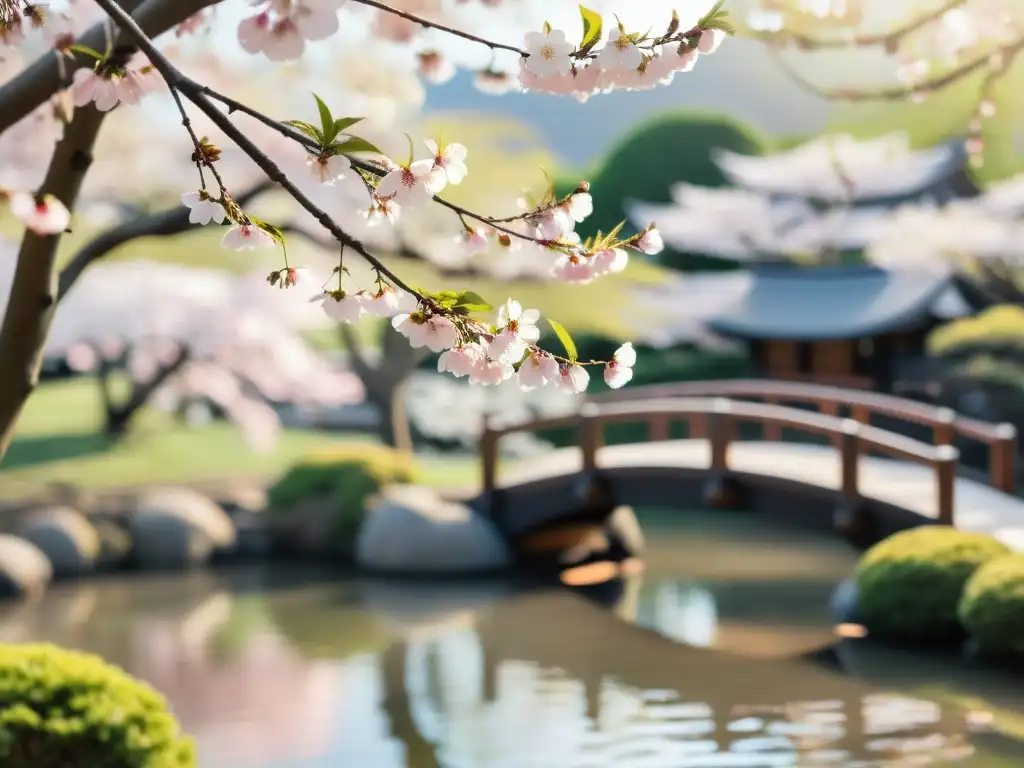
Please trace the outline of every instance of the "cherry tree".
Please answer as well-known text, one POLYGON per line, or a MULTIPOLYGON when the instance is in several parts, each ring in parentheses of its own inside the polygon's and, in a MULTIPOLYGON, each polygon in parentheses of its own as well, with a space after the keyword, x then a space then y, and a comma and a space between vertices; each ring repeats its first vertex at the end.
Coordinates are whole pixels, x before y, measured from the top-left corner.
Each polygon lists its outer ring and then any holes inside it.
MULTIPOLYGON (((558 386, 576 392, 585 390, 591 365, 604 367, 606 379, 620 386, 628 381, 633 354, 628 346, 609 361, 580 360, 565 328, 550 320, 564 347, 564 354, 538 348, 538 313, 509 298, 489 321, 490 303, 469 291, 428 292, 408 284, 329 209, 351 204, 346 192, 326 202, 341 185, 362 190, 366 225, 389 226, 397 217, 432 203, 459 222, 462 245, 473 252, 494 243, 512 260, 518 250, 547 255, 549 273, 566 282, 585 282, 623 270, 630 250, 655 251, 661 242, 653 228, 624 239, 613 221, 605 234, 580 242, 573 229, 591 210, 587 183, 560 199, 551 191, 509 216, 492 216, 450 203, 441 193, 463 181, 469 166, 464 145, 438 138, 409 139, 405 157, 387 142, 383 150, 358 129, 361 119, 315 96, 316 119, 261 109, 190 75, 186 47, 216 51, 213 31, 238 7, 209 0, 71 0, 63 13, 25 0, 0 0, 0 44, 23 52, 42 51, 0 86, 0 137, 31 118, 53 125, 57 138, 44 179, 34 188, 11 187, 5 192, 10 212, 25 225, 0 339, 0 456, 5 451, 25 400, 33 391, 59 299, 57 249, 70 223, 108 112, 138 110, 137 133, 145 143, 149 125, 179 121, 197 174, 181 198, 194 225, 224 225, 223 247, 232 250, 280 250, 282 265, 267 276, 271 287, 300 288, 302 276, 288 258, 286 222, 257 217, 240 199, 240 188, 221 160, 227 146, 234 148, 295 204, 298 227, 315 227, 337 249, 336 282, 319 290, 317 300, 330 317, 345 324, 366 313, 385 315, 412 346, 443 352, 440 368, 485 385, 518 378, 525 387, 558 386), (156 91, 167 91, 178 118, 143 112, 156 91), (352 284, 350 262, 362 258, 373 272, 369 285, 352 284), (297 157, 307 165, 304 180, 318 182, 315 195, 298 182, 297 157), (177 51, 155 41, 173 30, 177 51), (204 131, 199 116, 216 130, 204 131)), ((682 14, 656 3, 620 9, 614 23, 605 23, 612 10, 605 2, 572 10, 546 6, 539 18, 522 19, 530 4, 411 1, 390 5, 370 0, 262 0, 229 21, 243 52, 277 64, 313 55, 316 40, 381 38, 409 51, 409 61, 427 80, 440 80, 458 63, 472 67, 482 91, 514 88, 586 98, 608 90, 651 88, 693 68, 699 56, 714 52, 731 28, 720 3, 692 1, 682 14), (522 46, 490 38, 489 29, 522 35, 522 46)))
POLYGON ((974 101, 973 114, 965 120, 967 131, 965 145, 974 165, 982 165, 987 139, 997 115, 1001 84, 1008 83, 1017 69, 1019 53, 1024 49, 1024 5, 1014 0, 928 0, 879 6, 860 0, 749 0, 743 19, 744 31, 770 44, 776 59, 794 81, 809 91, 827 99, 857 102, 909 100, 918 104, 965 83, 979 83, 969 97, 974 101), (806 73, 835 68, 817 66, 818 61, 846 53, 864 66, 855 67, 857 82, 826 83, 806 73), (876 82, 864 82, 879 57, 890 62, 876 82))

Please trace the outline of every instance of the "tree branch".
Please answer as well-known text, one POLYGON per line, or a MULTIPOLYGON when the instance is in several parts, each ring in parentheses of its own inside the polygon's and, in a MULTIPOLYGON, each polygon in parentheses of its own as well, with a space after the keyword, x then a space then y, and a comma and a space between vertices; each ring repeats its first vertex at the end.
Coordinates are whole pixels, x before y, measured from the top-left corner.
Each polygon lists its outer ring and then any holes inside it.
MULTIPOLYGON (((60 273, 57 301, 62 300, 76 281, 91 263, 103 257, 122 244, 144 237, 173 235, 188 231, 194 227, 189 221, 190 210, 182 204, 166 210, 142 216, 105 231, 83 246, 60 273)), ((263 180, 237 196, 235 200, 242 206, 275 186, 268 180, 263 180)))
MULTIPOLYGON (((26 116, 63 87, 57 53, 51 52, 46 53, 0 88, 0 134, 26 116)), ((122 0, 122 7, 136 18, 141 29, 150 37, 156 37, 206 7, 217 4, 221 0, 122 0)), ((105 24, 101 22, 92 26, 76 40, 76 44, 102 51, 106 45, 105 24)), ((95 60, 83 54, 76 54, 74 59, 65 61, 65 69, 68 75, 83 66, 92 65, 95 60)))
POLYGON ((893 52, 901 40, 925 27, 930 23, 939 19, 948 12, 967 4, 970 0, 947 0, 947 2, 933 10, 915 17, 901 25, 882 33, 860 35, 850 38, 819 38, 786 30, 775 32, 761 32, 750 29, 745 35, 769 43, 777 42, 781 43, 792 42, 800 49, 805 51, 829 49, 860 48, 878 46, 883 46, 887 52, 893 52))

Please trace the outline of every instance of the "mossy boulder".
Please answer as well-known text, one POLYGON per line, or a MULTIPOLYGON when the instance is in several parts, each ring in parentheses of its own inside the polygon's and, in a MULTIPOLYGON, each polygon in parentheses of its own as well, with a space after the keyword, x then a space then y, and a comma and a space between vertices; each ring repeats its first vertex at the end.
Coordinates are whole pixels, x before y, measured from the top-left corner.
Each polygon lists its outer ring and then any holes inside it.
POLYGON ((414 457, 404 452, 380 446, 345 446, 313 454, 294 465, 268 490, 268 501, 271 517, 271 529, 275 547, 283 552, 303 556, 325 556, 351 558, 357 536, 364 519, 368 502, 386 486, 393 484, 415 483, 419 477, 414 457))
POLYGON ((863 555, 854 573, 858 596, 858 616, 872 634, 897 641, 938 641, 951 640, 962 635, 963 630, 958 620, 958 606, 966 583, 979 567, 1010 551, 1004 544, 985 534, 960 531, 949 527, 926 525, 890 536, 873 547, 863 555))
POLYGON ((0 645, 0 764, 7 768, 195 768, 196 760, 192 741, 181 733, 161 694, 94 655, 65 650, 51 645, 0 645))
POLYGON ((1016 553, 989 561, 976 570, 965 586, 959 605, 959 617, 963 626, 984 650, 999 653, 1024 654, 1024 554, 1016 553))

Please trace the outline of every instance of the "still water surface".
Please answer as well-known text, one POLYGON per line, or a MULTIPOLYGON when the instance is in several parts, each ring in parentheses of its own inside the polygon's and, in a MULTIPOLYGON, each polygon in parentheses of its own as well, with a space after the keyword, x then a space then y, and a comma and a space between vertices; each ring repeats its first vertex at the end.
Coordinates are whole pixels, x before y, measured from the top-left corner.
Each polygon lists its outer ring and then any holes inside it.
POLYGON ((832 538, 767 526, 751 516, 641 512, 649 549, 645 572, 617 584, 572 591, 566 588, 529 589, 506 583, 413 586, 375 581, 341 581, 305 568, 251 568, 169 577, 103 581, 58 588, 40 603, 0 613, 0 641, 45 640, 98 652, 154 684, 168 697, 186 729, 198 739, 202 768, 630 768, 959 765, 974 768, 1024 767, 1024 704, 1024 685, 998 674, 945 661, 874 651, 846 641, 833 652, 821 650, 836 642, 826 608, 832 586, 849 572, 855 554, 832 538))

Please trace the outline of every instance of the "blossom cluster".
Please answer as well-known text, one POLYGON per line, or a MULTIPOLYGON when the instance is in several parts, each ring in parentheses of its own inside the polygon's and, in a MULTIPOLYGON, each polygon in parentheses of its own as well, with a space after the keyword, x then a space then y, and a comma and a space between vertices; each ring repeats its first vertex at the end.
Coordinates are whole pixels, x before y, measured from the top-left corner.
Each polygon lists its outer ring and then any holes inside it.
POLYGON ((594 94, 618 89, 649 90, 661 84, 670 84, 677 73, 689 72, 695 66, 698 56, 715 52, 725 38, 726 32, 709 28, 698 31, 690 42, 660 44, 653 42, 646 45, 638 35, 628 33, 621 27, 614 27, 609 34, 605 46, 590 58, 580 58, 576 47, 562 30, 554 29, 529 33, 525 40, 528 55, 520 59, 519 82, 525 90, 556 94, 574 95, 583 100, 594 94))
POLYGON ((303 54, 306 42, 324 40, 339 32, 338 10, 346 4, 348 0, 256 0, 258 12, 240 22, 237 32, 239 43, 246 52, 253 54, 262 54, 272 61, 287 61, 297 59, 303 54))

